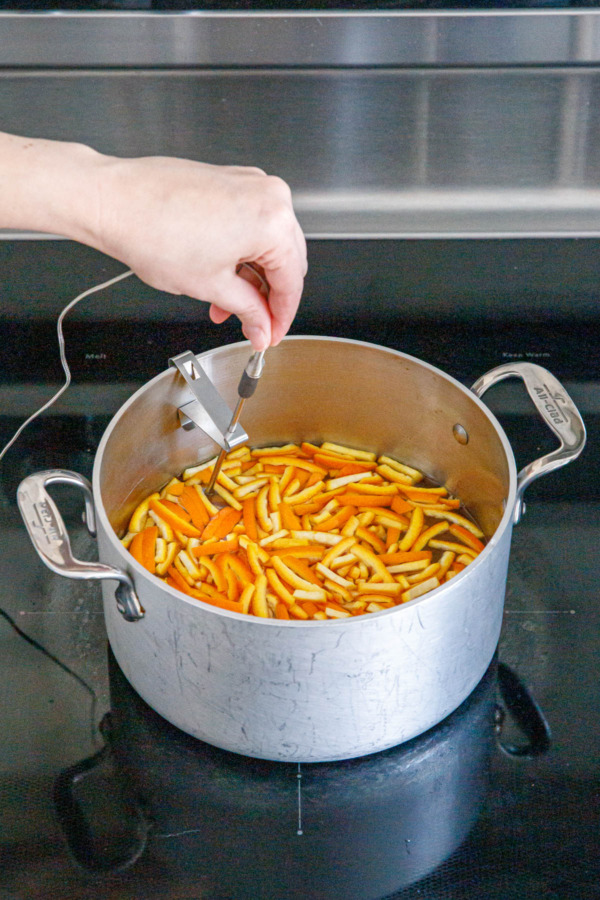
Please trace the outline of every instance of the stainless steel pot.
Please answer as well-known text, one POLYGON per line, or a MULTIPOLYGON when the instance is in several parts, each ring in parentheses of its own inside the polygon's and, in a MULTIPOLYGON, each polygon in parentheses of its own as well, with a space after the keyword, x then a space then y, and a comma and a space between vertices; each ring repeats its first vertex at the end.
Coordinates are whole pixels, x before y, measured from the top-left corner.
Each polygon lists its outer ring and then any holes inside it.
MULTIPOLYGON (((323 622, 266 620, 224 611, 184 596, 145 571, 118 541, 136 504, 175 474, 215 453, 215 443, 198 429, 182 429, 177 411, 191 399, 184 379, 173 368, 163 372, 135 393, 113 418, 102 439, 94 464, 93 488, 78 474, 53 471, 30 476, 19 487, 18 500, 27 528, 40 555, 51 569, 71 577, 103 579, 104 612, 111 648, 129 682, 152 708, 184 731, 214 745, 249 756, 282 761, 330 761, 361 756, 395 746, 423 732, 455 710, 480 681, 493 656, 500 633, 512 527, 521 515, 523 489, 535 478, 577 457, 585 444, 585 427, 572 401, 549 371, 530 363, 511 363, 488 372, 469 390, 438 369, 407 355, 367 343, 318 337, 290 337, 270 352, 257 394, 246 409, 243 424, 253 445, 329 440, 388 454, 420 469, 459 496, 478 521, 488 540, 484 552, 451 582, 399 608, 355 618, 323 622), (560 448, 518 472, 504 430, 479 398, 490 386, 513 375, 522 378, 535 405, 560 442, 560 448), (80 484, 86 495, 86 519, 91 531, 97 527, 100 564, 73 561, 65 528, 45 486, 57 480, 80 484)), ((240 343, 198 356, 206 373, 231 407, 235 404, 237 383, 248 357, 248 344, 240 343)))

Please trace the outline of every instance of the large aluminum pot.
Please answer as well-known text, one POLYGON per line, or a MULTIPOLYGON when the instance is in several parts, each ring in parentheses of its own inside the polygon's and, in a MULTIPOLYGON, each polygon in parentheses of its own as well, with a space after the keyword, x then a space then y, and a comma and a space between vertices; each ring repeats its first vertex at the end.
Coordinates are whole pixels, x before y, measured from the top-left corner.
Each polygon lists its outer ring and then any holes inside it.
MULTIPOLYGON (((138 390, 113 418, 100 443, 93 470, 93 498, 82 476, 58 471, 29 476, 19 487, 18 498, 23 517, 40 555, 51 568, 68 576, 102 578, 106 625, 112 650, 128 681, 152 708, 184 731, 214 745, 249 756, 282 761, 330 761, 361 756, 395 746, 429 729, 458 707, 480 681, 493 656, 500 633, 512 527, 521 512, 523 489, 532 479, 578 456, 585 442, 585 427, 569 396, 549 372, 531 363, 517 363, 499 367, 478 380, 471 390, 434 367, 402 353, 356 341, 318 337, 290 337, 268 353, 266 367, 254 398, 245 406, 243 424, 253 445, 328 440, 391 455, 416 467, 460 497, 478 521, 488 540, 484 552, 451 582, 401 607, 355 618, 318 622, 267 620, 221 610, 183 595, 145 571, 118 541, 136 504, 174 475, 215 453, 215 443, 198 429, 182 429, 178 409, 190 400, 190 391, 180 373, 169 368, 138 390), (517 473, 513 454, 502 427, 478 397, 491 385, 509 376, 520 376, 561 447, 517 473), (86 492, 86 518, 93 531, 95 510, 100 564, 72 560, 65 528, 44 486, 55 481, 79 482, 86 492)), ((222 396, 234 407, 238 381, 249 356, 249 344, 242 343, 207 352, 197 359, 222 396)))

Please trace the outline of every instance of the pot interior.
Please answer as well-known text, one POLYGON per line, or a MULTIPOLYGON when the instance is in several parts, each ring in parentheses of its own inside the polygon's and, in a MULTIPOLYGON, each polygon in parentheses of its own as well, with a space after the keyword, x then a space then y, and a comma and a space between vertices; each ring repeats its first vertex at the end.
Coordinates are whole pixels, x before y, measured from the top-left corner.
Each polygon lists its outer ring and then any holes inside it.
MULTIPOLYGON (((248 434, 250 446, 266 446, 306 440, 315 443, 329 441, 386 454, 416 468, 460 497, 489 539, 498 526, 511 493, 512 454, 501 429, 486 408, 467 389, 438 370, 414 358, 375 345, 333 338, 291 337, 267 352, 264 371, 253 398, 244 407, 241 423, 248 434), (457 424, 468 434, 467 444, 456 439, 457 424)), ((169 368, 140 389, 117 413, 103 437, 96 460, 102 503, 111 525, 121 537, 133 510, 143 498, 186 468, 213 456, 220 448, 198 428, 187 431, 180 427, 177 409, 193 397, 177 370, 169 368)), ((246 342, 214 350, 200 357, 201 364, 232 410, 237 400, 237 386, 251 351, 246 342)))

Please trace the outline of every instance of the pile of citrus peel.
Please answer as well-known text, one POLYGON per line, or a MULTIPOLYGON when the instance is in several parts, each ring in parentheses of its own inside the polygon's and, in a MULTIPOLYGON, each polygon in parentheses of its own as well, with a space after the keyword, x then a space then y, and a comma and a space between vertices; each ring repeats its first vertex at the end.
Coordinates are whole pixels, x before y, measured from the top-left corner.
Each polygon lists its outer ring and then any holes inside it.
POLYGON ((424 474, 389 457, 328 442, 318 445, 306 443, 264 448, 238 447, 227 454, 215 486, 222 508, 214 505, 205 493, 215 459, 189 469, 137 505, 122 543, 147 570, 184 594, 222 609, 278 620, 317 620, 340 619, 384 610, 410 601, 447 582, 466 567, 484 549, 483 533, 470 518, 458 512, 461 503, 443 487, 421 486, 424 474))

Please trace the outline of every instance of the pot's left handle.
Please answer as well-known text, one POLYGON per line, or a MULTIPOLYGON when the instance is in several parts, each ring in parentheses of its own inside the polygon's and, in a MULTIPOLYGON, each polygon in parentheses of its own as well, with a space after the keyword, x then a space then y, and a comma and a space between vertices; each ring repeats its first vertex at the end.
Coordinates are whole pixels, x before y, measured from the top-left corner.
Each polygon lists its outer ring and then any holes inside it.
POLYGON ((490 387, 507 378, 516 377, 522 379, 533 402, 544 421, 561 443, 556 450, 537 459, 527 465, 518 473, 517 492, 514 514, 515 524, 520 520, 523 510, 523 494, 525 489, 533 480, 562 466, 578 457, 586 443, 586 429, 581 416, 573 401, 559 381, 545 368, 536 364, 527 362, 513 362, 496 367, 479 378, 472 386, 471 390, 480 398, 490 387))
POLYGON ((17 489, 17 502, 31 540, 40 557, 47 567, 58 574, 75 579, 116 580, 118 584, 115 594, 118 609, 127 621, 137 621, 145 615, 132 581, 128 574, 112 566, 95 562, 84 562, 73 557, 67 531, 63 520, 55 504, 45 488, 52 484, 67 484, 81 488, 85 497, 85 521, 91 536, 96 534, 94 505, 91 485, 87 479, 75 472, 58 469, 32 474, 23 480, 17 489))

